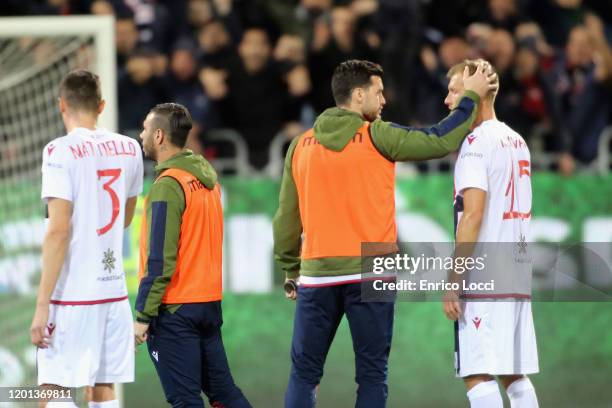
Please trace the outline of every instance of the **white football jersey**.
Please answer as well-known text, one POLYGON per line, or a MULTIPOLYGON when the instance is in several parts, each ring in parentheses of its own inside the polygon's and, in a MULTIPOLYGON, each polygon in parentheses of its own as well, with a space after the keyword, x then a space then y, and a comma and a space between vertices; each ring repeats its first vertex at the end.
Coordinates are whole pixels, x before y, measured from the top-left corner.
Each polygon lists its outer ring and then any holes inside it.
POLYGON ((463 209, 463 191, 468 188, 478 188, 487 192, 487 201, 479 235, 478 242, 529 242, 532 199, 530 151, 523 138, 504 123, 497 120, 488 120, 481 123, 464 141, 461 147, 454 171, 455 229, 462 215, 463 209))
POLYGON ((523 138, 504 123, 494 120, 487 120, 479 125, 463 142, 455 168, 454 178, 455 198, 454 202, 455 214, 455 231, 463 213, 463 194, 467 188, 477 188, 487 192, 485 207, 477 244, 473 256, 483 258, 485 267, 479 271, 472 270, 467 281, 474 283, 494 282, 494 287, 490 290, 466 290, 463 296, 495 298, 511 297, 527 299, 531 297, 531 286, 532 268, 531 263, 530 226, 532 201, 530 152, 523 138))
POLYGON ((101 303, 118 299, 127 295, 122 255, 123 245, 125 206, 127 198, 137 196, 142 192, 143 176, 143 165, 141 148, 136 140, 99 128, 95 130, 76 128, 67 135, 54 140, 45 146, 43 153, 41 198, 46 202, 48 198, 58 198, 71 201, 73 205, 70 241, 63 267, 51 299, 55 304, 84 304, 101 303))

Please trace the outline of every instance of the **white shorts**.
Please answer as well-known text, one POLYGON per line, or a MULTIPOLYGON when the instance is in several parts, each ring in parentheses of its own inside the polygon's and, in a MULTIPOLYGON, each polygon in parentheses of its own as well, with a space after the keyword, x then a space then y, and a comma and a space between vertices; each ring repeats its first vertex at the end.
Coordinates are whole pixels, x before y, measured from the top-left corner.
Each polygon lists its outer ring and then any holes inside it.
POLYGON ((100 304, 72 306, 50 304, 50 313, 47 331, 50 336, 49 348, 37 350, 38 384, 51 384, 68 387, 92 386, 97 383, 122 383, 134 381, 134 339, 132 315, 128 299, 120 301, 100 304))
POLYGON ((539 370, 537 348, 530 301, 490 300, 492 301, 468 301, 463 303, 462 315, 455 323, 455 367, 457 377, 463 377, 478 374, 505 375, 536 374, 539 370))

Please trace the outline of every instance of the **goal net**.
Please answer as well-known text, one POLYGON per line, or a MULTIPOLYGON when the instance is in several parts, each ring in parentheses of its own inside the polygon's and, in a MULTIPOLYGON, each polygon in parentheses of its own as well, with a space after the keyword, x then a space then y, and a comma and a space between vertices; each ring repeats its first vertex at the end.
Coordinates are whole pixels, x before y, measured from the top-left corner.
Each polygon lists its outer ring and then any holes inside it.
POLYGON ((71 70, 78 68, 90 69, 100 75, 103 98, 108 102, 99 124, 111 130, 116 129, 116 89, 114 23, 112 17, 46 17, 0 18, 0 386, 36 385, 35 349, 29 342, 29 328, 33 314, 36 292, 40 274, 42 240, 44 229, 44 207, 40 199, 42 150, 49 141, 65 133, 58 107, 58 87, 63 76, 71 70))

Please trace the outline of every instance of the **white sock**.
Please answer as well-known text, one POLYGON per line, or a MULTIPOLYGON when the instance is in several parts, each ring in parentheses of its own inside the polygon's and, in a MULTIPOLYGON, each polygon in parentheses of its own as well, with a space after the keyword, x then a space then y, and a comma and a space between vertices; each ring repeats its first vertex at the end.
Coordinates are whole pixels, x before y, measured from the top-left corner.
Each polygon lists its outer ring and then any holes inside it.
POLYGON ((97 402, 91 401, 88 403, 88 407, 91 408, 119 408, 119 402, 117 399, 113 399, 115 400, 111 400, 102 402, 97 402))
POLYGON ((470 389, 467 393, 471 408, 503 408, 503 403, 497 382, 493 380, 485 382, 482 382, 470 389))
POLYGON ((529 378, 525 377, 511 383, 506 391, 511 404, 511 408, 538 408, 539 406, 535 390, 529 378))

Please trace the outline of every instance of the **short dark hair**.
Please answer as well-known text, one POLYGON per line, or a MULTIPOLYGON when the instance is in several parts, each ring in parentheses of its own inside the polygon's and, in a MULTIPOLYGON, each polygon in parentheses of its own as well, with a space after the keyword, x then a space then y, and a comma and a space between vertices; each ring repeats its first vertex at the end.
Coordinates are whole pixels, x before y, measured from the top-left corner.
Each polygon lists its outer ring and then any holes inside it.
POLYGON ((361 87, 368 87, 371 82, 371 76, 378 76, 382 77, 383 73, 382 67, 378 64, 365 60, 348 60, 338 65, 334 71, 331 84, 333 97, 337 105, 344 105, 350 100, 351 94, 354 88, 361 87))
POLYGON ((165 133, 169 135, 171 143, 176 146, 182 148, 185 146, 188 135, 192 127, 192 118, 187 108, 181 104, 175 103, 163 103, 155 106, 150 112, 154 114, 153 121, 153 127, 156 129, 162 129, 165 133))
POLYGON ((102 100, 101 95, 99 76, 85 69, 78 69, 70 72, 64 77, 60 85, 60 89, 59 94, 65 101, 69 108, 80 111, 97 113, 100 104, 102 100))

